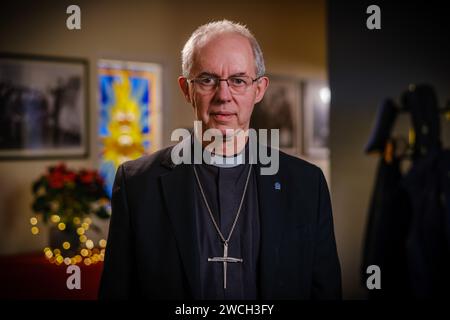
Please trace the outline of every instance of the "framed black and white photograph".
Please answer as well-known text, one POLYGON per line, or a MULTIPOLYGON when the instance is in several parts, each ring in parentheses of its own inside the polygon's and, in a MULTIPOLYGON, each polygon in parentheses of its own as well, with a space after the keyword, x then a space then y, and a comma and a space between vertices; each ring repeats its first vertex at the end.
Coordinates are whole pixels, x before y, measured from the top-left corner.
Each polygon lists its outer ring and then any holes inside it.
POLYGON ((251 127, 257 129, 279 129, 279 137, 280 149, 291 154, 299 154, 302 148, 301 141, 302 141, 300 124, 302 92, 301 80, 283 76, 269 75, 270 83, 268 88, 262 101, 255 105, 251 121, 251 127))
POLYGON ((326 159, 329 154, 329 119, 330 91, 327 82, 323 80, 305 80, 303 88, 304 88, 304 106, 303 110, 304 136, 304 154, 312 158, 326 159))
POLYGON ((79 158, 87 156, 88 151, 87 104, 87 80, 88 64, 86 60, 81 59, 61 58, 38 56, 0 54, 0 158, 30 159, 37 158, 79 158))

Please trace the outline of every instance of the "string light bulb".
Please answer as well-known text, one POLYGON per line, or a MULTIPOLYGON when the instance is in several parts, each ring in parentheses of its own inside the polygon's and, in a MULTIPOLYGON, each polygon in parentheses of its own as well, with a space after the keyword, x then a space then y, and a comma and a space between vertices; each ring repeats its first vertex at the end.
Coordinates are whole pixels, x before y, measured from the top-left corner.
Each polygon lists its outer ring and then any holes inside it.
POLYGON ((88 249, 92 249, 94 246, 94 244, 92 240, 87 240, 85 244, 88 249))
POLYGON ((31 233, 34 235, 38 234, 39 232, 39 228, 35 226, 34 225, 31 229, 31 233))
POLYGON ((89 224, 93 223, 92 222, 92 219, 88 217, 87 217, 83 219, 83 222, 89 224))
POLYGON ((104 239, 102 239, 99 241, 99 245, 101 248, 105 248, 107 243, 108 242, 104 239))
POLYGON ((61 264, 63 262, 64 258, 60 255, 59 254, 56 258, 56 262, 57 264, 61 264))

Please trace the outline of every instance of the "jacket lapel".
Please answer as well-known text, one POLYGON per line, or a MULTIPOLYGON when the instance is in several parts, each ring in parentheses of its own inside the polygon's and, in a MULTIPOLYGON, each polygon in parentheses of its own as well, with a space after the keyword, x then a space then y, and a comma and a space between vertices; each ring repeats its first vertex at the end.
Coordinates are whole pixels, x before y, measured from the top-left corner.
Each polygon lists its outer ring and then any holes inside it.
POLYGON ((261 175, 260 170, 261 166, 257 164, 257 178, 260 218, 261 227, 259 267, 259 275, 260 295, 262 299, 268 299, 272 298, 272 294, 271 289, 275 288, 279 285, 273 282, 280 277, 273 276, 278 272, 279 266, 281 248, 280 243, 284 229, 286 212, 285 203, 282 198, 287 186, 283 182, 278 171, 276 175, 261 175))
POLYGON ((199 288, 200 278, 198 260, 199 262, 199 254, 197 244, 197 230, 194 209, 194 197, 192 185, 193 180, 193 174, 190 166, 182 164, 177 166, 172 165, 172 170, 168 173, 160 177, 162 186, 164 199, 170 220, 174 228, 175 235, 184 270, 188 281, 192 296, 194 299, 199 297, 199 288))

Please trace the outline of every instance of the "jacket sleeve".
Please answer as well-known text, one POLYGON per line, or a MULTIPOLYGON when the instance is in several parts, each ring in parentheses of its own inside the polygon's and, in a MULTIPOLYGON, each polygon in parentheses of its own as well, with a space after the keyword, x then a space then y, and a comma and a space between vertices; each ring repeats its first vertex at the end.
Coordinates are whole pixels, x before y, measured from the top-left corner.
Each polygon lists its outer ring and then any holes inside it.
POLYGON ((336 246, 333 223, 331 202, 329 192, 325 178, 321 170, 319 168, 319 198, 316 235, 313 265, 312 294, 312 299, 342 299, 341 274, 340 265, 336 246))
POLYGON ((122 164, 117 170, 113 187, 111 204, 112 208, 112 212, 106 249, 104 263, 104 267, 100 284, 99 295, 99 299, 127 299, 131 297, 132 289, 132 271, 133 261, 132 234, 129 209, 127 203, 125 171, 122 164))

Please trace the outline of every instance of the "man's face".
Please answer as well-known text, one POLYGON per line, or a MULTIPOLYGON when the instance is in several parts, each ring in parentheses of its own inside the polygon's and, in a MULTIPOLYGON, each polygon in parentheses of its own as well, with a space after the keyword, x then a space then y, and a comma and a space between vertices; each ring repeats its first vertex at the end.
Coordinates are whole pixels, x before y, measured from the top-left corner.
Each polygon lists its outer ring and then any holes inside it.
MULTIPOLYGON (((194 83, 186 81, 185 77, 179 77, 179 83, 188 102, 193 105, 196 118, 202 122, 204 130, 213 128, 221 130, 224 135, 226 129, 248 129, 251 115, 255 103, 261 101, 268 84, 268 78, 264 77, 250 85, 244 93, 237 94, 232 92, 225 81, 220 81, 216 89, 206 93, 200 92, 194 83)), ((222 34, 211 39, 205 44, 196 50, 191 73, 191 79, 206 76, 214 76, 223 79, 238 75, 248 76, 252 79, 256 79, 254 58, 250 42, 244 37, 237 34, 222 34)))

